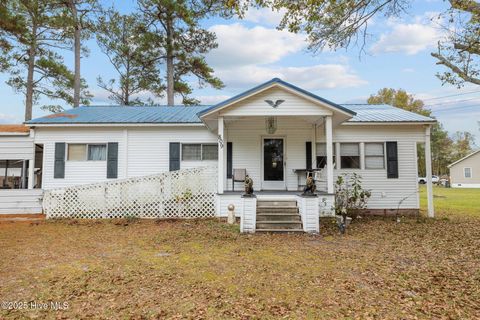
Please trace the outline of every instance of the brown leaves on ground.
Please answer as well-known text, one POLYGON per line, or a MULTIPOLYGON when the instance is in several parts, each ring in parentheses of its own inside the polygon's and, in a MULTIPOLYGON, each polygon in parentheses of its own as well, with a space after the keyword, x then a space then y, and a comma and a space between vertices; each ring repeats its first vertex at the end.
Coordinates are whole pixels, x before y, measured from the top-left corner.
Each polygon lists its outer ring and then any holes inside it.
POLYGON ((323 221, 322 236, 302 235, 238 234, 238 228, 214 220, 200 221, 80 221, 46 222, 36 225, 21 223, 0 224, 0 301, 68 302, 68 309, 62 311, 25 309, 21 310, 0 310, 0 318, 72 318, 179 319, 246 318, 387 319, 480 319, 480 218, 430 220, 410 218, 397 223, 390 219, 375 218, 354 221, 346 236, 339 236, 330 221, 323 221))

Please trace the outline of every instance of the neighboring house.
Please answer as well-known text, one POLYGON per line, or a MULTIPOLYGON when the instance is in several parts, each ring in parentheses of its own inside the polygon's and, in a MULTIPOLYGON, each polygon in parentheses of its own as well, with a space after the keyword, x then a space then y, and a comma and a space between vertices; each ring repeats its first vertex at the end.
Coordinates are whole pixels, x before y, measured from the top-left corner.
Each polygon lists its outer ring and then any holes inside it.
POLYGON ((449 165, 451 186, 461 188, 480 188, 480 150, 478 150, 473 152, 459 160, 449 165))
MULTIPOLYGON (((389 210, 419 211, 419 202, 417 180, 417 143, 430 143, 430 127, 436 120, 387 105, 339 105, 278 79, 271 80, 214 106, 170 106, 146 107, 100 106, 81 107, 26 122, 35 131, 34 143, 43 148, 43 171, 42 188, 49 189, 103 181, 112 179, 142 176, 173 170, 218 164, 218 215, 225 215, 228 203, 240 201, 240 192, 232 193, 232 174, 234 169, 244 169, 254 182, 254 189, 260 196, 264 190, 285 198, 289 194, 297 194, 305 180, 305 169, 320 168, 318 188, 331 210, 336 177, 341 174, 354 172, 363 176, 363 186, 373 192, 368 205, 370 210, 381 212, 389 210)), ((235 182, 235 191, 243 190, 243 182, 235 182)))

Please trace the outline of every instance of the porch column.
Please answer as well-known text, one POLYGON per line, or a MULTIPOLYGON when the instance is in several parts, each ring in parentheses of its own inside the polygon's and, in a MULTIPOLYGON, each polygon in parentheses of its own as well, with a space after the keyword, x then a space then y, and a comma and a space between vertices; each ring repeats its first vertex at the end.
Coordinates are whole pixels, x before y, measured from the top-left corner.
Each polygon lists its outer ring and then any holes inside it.
POLYGON ((325 129, 326 143, 327 165, 327 192, 329 193, 333 193, 334 191, 333 172, 333 144, 332 121, 332 116, 326 116, 325 119, 325 129))
POLYGON ((27 181, 26 177, 27 173, 27 160, 22 160, 22 164, 21 179, 21 189, 26 189, 27 185, 26 181, 27 181))
POLYGON ((33 157, 33 158, 29 160, 29 164, 28 181, 28 189, 33 189, 34 185, 34 175, 35 161, 35 157, 33 157))
POLYGON ((433 192, 432 179, 431 153, 431 141, 430 132, 431 126, 427 126, 425 130, 425 166, 426 170, 427 188, 428 215, 428 217, 433 218, 434 216, 433 192))
POLYGON ((316 150, 316 132, 317 126, 318 125, 314 124, 312 126, 312 142, 311 146, 312 150, 311 149, 312 158, 312 162, 311 160, 312 165, 312 169, 313 169, 317 168, 316 157, 317 159, 316 150))
POLYGON ((224 167, 224 146, 226 142, 224 139, 224 121, 223 117, 219 116, 218 119, 218 183, 217 181, 218 189, 218 194, 223 194, 224 190, 224 176, 225 172, 224 167))

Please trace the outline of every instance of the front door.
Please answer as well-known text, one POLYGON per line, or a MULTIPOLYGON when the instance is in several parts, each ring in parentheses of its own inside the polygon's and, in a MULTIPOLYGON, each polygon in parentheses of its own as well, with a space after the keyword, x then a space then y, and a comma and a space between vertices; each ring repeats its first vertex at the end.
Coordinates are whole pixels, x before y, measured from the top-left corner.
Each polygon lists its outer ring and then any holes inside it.
POLYGON ((285 160, 284 162, 285 149, 284 138, 263 138, 263 169, 262 190, 285 190, 285 160))

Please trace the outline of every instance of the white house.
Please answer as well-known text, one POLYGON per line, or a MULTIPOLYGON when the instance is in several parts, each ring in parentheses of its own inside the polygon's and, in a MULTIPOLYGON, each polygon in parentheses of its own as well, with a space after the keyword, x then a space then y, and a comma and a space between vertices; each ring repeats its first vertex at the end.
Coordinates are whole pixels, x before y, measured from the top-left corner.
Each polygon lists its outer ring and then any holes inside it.
MULTIPOLYGON (((356 172, 362 176, 364 187, 373 191, 368 207, 372 211, 381 213, 399 209, 404 212, 419 211, 419 201, 417 179, 417 143, 425 143, 427 148, 427 172, 430 172, 430 127, 436 120, 387 105, 339 105, 279 79, 273 79, 214 106, 169 106, 147 107, 103 106, 82 107, 26 122, 34 131, 34 143, 43 148, 42 188, 46 190, 84 184, 149 175, 174 170, 213 165, 217 166, 217 216, 226 214, 226 207, 231 203, 244 210, 241 196, 242 182, 233 183, 232 174, 244 170, 253 179, 258 201, 267 201, 290 200, 297 196, 304 183, 307 169, 315 170, 320 201, 325 212, 331 211, 335 179, 339 174, 356 172)), ((429 182, 429 214, 433 215, 431 186, 429 182)), ((263 203, 268 207, 274 203, 263 203)))
POLYGON ((473 152, 449 165, 451 186, 455 188, 480 188, 480 149, 473 152))

